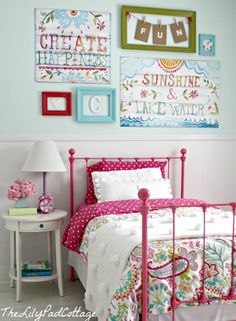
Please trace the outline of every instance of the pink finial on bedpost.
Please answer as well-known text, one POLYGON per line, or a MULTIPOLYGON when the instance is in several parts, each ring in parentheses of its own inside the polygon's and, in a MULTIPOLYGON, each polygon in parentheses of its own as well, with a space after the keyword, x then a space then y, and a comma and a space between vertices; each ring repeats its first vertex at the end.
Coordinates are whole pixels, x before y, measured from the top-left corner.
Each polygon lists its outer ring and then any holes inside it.
POLYGON ((148 189, 144 188, 143 188, 139 190, 138 195, 139 199, 143 201, 143 204, 146 204, 147 200, 150 198, 150 194, 148 189))
POLYGON ((148 321, 148 279, 147 260, 148 244, 147 225, 148 215, 149 211, 148 200, 150 196, 149 190, 145 188, 143 188, 139 190, 138 195, 139 198, 142 202, 140 209, 140 211, 142 215, 142 321, 148 321))
POLYGON ((69 154, 71 155, 70 158, 74 159, 75 149, 71 148, 70 150, 69 148, 69 154))
POLYGON ((186 158, 185 154, 187 153, 187 150, 183 148, 180 151, 182 155, 180 158, 181 160, 181 198, 184 198, 184 185, 185 181, 184 183, 185 177, 185 162, 186 158))
MULTIPOLYGON (((69 153, 70 155, 69 159, 70 165, 70 216, 72 217, 74 213, 74 163, 75 157, 74 159, 75 149, 69 149, 69 153)), ((70 269, 70 281, 75 281, 75 272, 72 266, 70 269)))

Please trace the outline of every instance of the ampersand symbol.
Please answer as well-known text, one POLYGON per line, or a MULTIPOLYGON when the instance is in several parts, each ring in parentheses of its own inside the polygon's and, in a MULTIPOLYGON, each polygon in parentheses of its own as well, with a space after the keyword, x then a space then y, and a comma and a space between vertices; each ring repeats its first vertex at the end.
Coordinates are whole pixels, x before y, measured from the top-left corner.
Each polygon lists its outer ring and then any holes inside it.
POLYGON ((177 95, 176 94, 171 87, 169 90, 169 94, 167 96, 168 99, 171 100, 176 100, 177 99, 177 95))

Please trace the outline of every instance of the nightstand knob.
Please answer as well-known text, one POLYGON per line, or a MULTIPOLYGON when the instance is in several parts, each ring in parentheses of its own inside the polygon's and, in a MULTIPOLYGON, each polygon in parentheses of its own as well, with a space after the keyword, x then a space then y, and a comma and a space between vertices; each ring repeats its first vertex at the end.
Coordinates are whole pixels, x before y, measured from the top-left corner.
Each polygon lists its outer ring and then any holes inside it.
POLYGON ((39 226, 40 228, 44 228, 44 224, 40 224, 39 226))

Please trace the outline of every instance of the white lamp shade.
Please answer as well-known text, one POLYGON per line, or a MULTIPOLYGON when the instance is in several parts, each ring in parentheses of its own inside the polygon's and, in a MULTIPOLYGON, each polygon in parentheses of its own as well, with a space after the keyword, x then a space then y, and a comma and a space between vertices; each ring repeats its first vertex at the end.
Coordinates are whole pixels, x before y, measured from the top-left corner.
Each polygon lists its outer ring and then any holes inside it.
POLYGON ((61 158, 54 141, 39 141, 34 143, 33 147, 25 161, 25 162, 22 168, 23 171, 38 172, 61 172, 66 170, 65 166, 61 158))

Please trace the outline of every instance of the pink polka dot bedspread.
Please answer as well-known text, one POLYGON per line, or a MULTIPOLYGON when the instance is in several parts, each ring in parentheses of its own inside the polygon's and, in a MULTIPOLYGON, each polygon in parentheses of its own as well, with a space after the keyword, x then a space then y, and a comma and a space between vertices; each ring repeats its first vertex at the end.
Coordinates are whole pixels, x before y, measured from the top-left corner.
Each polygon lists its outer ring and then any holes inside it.
MULTIPOLYGON (((140 200, 121 200, 119 201, 114 201, 102 202, 94 204, 89 205, 85 204, 78 206, 76 213, 71 219, 64 233, 62 240, 62 244, 70 250, 74 251, 79 253, 79 249, 85 229, 89 222, 93 219, 100 216, 107 215, 117 214, 118 215, 129 213, 136 213, 140 211, 140 207, 141 203, 140 200)), ((149 201, 150 211, 159 209, 163 207, 172 206, 178 206, 176 207, 185 206, 200 206, 206 203, 202 200, 188 199, 151 199, 149 201)))

